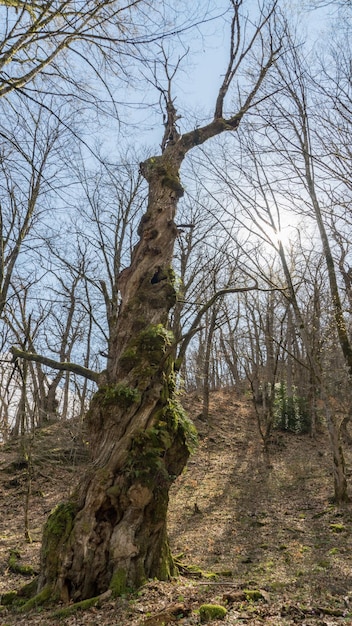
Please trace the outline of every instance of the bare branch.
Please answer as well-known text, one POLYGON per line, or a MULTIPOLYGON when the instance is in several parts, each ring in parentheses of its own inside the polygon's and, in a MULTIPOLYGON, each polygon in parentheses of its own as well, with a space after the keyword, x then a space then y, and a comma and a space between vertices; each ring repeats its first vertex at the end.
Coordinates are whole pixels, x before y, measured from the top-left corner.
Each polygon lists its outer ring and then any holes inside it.
POLYGON ((13 356, 13 361, 15 361, 19 358, 39 363, 54 369, 71 372, 94 382, 99 383, 100 373, 91 370, 81 365, 69 362, 59 362, 44 356, 24 351, 12 346, 10 350, 13 356))
POLYGON ((177 359, 177 363, 181 364, 184 358, 189 344, 192 338, 196 333, 198 329, 200 321, 203 316, 216 301, 221 297, 229 294, 236 293, 242 293, 259 289, 258 288, 258 284, 256 280, 254 285, 250 287, 231 287, 222 289, 216 292, 202 307, 199 311, 192 324, 190 329, 187 333, 183 338, 180 349, 178 353, 177 359))

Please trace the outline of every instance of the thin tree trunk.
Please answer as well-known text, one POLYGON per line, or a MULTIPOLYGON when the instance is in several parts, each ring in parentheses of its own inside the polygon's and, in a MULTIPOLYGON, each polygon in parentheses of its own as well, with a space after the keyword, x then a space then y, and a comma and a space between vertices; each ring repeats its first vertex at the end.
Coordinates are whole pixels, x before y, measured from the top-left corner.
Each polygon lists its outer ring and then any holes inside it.
MULTIPOLYGON (((328 274, 330 292, 333 306, 336 330, 350 381, 352 380, 352 346, 348 334, 336 274, 334 261, 316 189, 314 161, 312 154, 312 149, 309 125, 309 110, 307 106, 307 91, 299 61, 295 49, 293 58, 295 70, 291 73, 291 69, 288 65, 283 72, 279 70, 283 85, 285 85, 287 94, 296 105, 297 118, 293 117, 292 128, 296 136, 304 165, 302 173, 311 202, 321 241, 328 274)), ((333 458, 334 468, 335 498, 336 502, 344 502, 348 500, 345 466, 342 447, 339 436, 339 429, 329 407, 329 400, 325 393, 325 414, 333 458)), ((313 384, 318 382, 320 378, 319 366, 316 356, 312 351, 307 332, 305 328, 301 314, 299 313, 301 320, 301 336, 305 344, 313 378, 313 384)), ((292 300, 297 322, 298 318, 296 310, 298 305, 294 294, 292 300)), ((279 252, 282 260, 284 255, 281 243, 279 252)), ((293 289, 291 278, 289 281, 291 294, 293 289)))
POLYGON ((279 253, 286 279, 297 326, 300 330, 300 334, 306 351, 310 369, 312 384, 315 388, 319 385, 325 408, 325 415, 331 450, 333 457, 334 489, 334 498, 337 503, 345 502, 349 500, 345 470, 345 464, 343 452, 339 436, 339 430, 329 406, 329 400, 321 384, 319 367, 315 356, 312 352, 308 335, 297 299, 295 290, 292 282, 283 247, 280 241, 279 248, 279 253))
POLYGON ((202 408, 202 417, 204 421, 208 421, 209 417, 209 406, 210 384, 210 365, 211 353, 213 338, 218 311, 218 308, 214 306, 211 312, 210 319, 207 330, 206 348, 205 350, 203 372, 203 390, 202 397, 203 395, 202 408))

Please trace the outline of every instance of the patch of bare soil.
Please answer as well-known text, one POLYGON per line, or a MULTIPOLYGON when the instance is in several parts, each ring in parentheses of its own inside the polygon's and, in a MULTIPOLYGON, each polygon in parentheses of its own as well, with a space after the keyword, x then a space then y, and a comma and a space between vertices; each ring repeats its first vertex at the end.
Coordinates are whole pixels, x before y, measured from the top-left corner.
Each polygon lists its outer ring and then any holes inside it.
MULTIPOLYGON (((214 603, 224 606, 228 612, 223 620, 213 619, 212 624, 282 625, 331 626, 352 625, 352 509, 350 505, 338 508, 331 503, 332 489, 331 459, 326 435, 322 433, 316 438, 276 432, 270 452, 270 463, 264 458, 251 402, 227 391, 212 394, 209 423, 200 420, 201 405, 196 397, 185 398, 185 404, 199 431, 199 447, 171 492, 169 516, 170 541, 182 573, 179 579, 168 583, 149 581, 138 593, 118 599, 106 598, 94 607, 65 616, 55 613, 58 607, 49 607, 23 615, 3 606, 0 614, 0 626, 63 624, 67 626, 165 626, 169 624, 198 625, 201 619, 199 611, 202 604, 214 603)), ((0 493, 2 497, 2 513, 0 521, 0 594, 19 588, 31 577, 12 571, 13 562, 38 570, 41 529, 50 509, 67 495, 76 483, 87 462, 86 447, 78 423, 49 425, 37 433, 34 440, 25 442, 20 454, 18 441, 0 448, 0 493), (28 524, 32 543, 25 540, 25 507, 29 495, 28 524)), ((352 462, 351 450, 345 450, 348 472, 352 462)))

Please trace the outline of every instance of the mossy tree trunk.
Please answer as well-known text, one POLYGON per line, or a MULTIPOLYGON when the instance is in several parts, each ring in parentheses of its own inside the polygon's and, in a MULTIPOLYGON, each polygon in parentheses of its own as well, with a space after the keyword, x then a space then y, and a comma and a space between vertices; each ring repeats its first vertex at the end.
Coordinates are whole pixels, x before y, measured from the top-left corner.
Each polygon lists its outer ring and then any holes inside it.
POLYGON ((181 154, 171 146, 162 156, 150 159, 140 167, 149 184, 149 204, 139 228, 140 240, 134 250, 130 267, 122 273, 120 278, 121 308, 110 338, 108 366, 91 404, 87 419, 94 461, 91 474, 82 480, 70 506, 54 511, 45 528, 42 555, 40 588, 50 584, 62 599, 83 599, 102 593, 110 586, 117 594, 128 588, 135 588, 149 577, 167 578, 175 572, 167 540, 166 517, 170 484, 183 469, 188 457, 193 429, 174 397, 174 378, 172 352, 173 337, 168 327, 168 314, 176 298, 171 267, 174 242, 177 233, 174 219, 177 202, 183 191, 178 178, 181 154))
MULTIPOLYGON (((61 599, 81 600, 105 592, 110 586, 117 595, 127 588, 135 588, 148 578, 166 579, 176 573, 167 540, 166 521, 169 487, 186 465, 195 431, 174 396, 174 362, 173 336, 168 327, 168 314, 176 299, 173 275, 171 267, 174 244, 177 232, 174 220, 177 203, 183 192, 179 179, 179 169, 186 152, 193 146, 190 134, 168 146, 162 155, 151 158, 141 165, 141 170, 149 184, 148 207, 139 227, 139 240, 133 252, 130 267, 121 273, 119 286, 121 295, 120 312, 111 333, 107 371, 101 375, 98 391, 93 398, 87 417, 89 436, 93 459, 92 471, 82 479, 70 503, 58 507, 51 515, 44 530, 41 560, 40 590, 49 585, 61 599)), ((216 120, 204 133, 205 138, 224 130, 224 120, 216 120)), ((196 137, 199 144, 202 129, 198 129, 196 137)))
POLYGON ((251 106, 281 45, 281 41, 269 50, 262 32, 274 10, 275 4, 263 15, 246 54, 257 40, 263 47, 263 64, 258 67, 257 78, 238 112, 227 119, 223 119, 223 102, 235 73, 246 55, 241 54, 239 19, 240 2, 233 2, 234 12, 229 64, 217 98, 214 119, 207 125, 180 136, 176 127, 177 116, 168 90, 167 120, 161 155, 150 158, 139 166, 149 186, 148 206, 139 226, 139 240, 133 251, 130 266, 121 273, 119 280, 120 303, 118 317, 111 321, 107 371, 100 378, 98 391, 92 400, 87 420, 93 459, 91 472, 82 479, 70 503, 59 506, 50 516, 44 530, 39 590, 49 587, 62 599, 81 600, 104 592, 110 587, 117 596, 127 588, 137 588, 146 578, 168 579, 175 571, 167 540, 166 519, 169 489, 172 482, 181 472, 187 460, 194 432, 174 396, 174 356, 173 337, 168 327, 168 314, 175 302, 176 296, 171 266, 177 229, 174 220, 178 200, 184 193, 179 177, 180 167, 188 151, 222 132, 236 130, 243 116, 251 106))

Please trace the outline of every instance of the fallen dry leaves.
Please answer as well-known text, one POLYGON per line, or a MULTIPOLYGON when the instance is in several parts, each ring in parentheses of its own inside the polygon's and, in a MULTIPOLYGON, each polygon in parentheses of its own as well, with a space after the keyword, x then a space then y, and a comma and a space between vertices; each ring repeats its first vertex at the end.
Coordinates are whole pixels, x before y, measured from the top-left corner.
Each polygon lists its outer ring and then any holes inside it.
MULTIPOLYGON (((169 516, 169 531, 173 552, 184 566, 182 575, 178 580, 167 582, 151 581, 135 594, 114 600, 109 597, 96 606, 64 618, 53 618, 54 606, 24 615, 5 609, 0 612, 0 626, 49 625, 58 623, 69 626, 164 626, 168 624, 199 625, 199 607, 206 602, 220 604, 228 608, 225 621, 214 620, 211 624, 239 624, 275 626, 323 626, 352 625, 352 510, 349 505, 339 509, 331 504, 332 487, 331 460, 325 433, 321 433, 316 440, 286 433, 277 433, 271 449, 270 468, 264 458, 250 401, 230 391, 212 394, 209 424, 195 417, 201 413, 200 401, 194 396, 185 399, 188 411, 195 419, 200 435, 200 445, 185 471, 172 488, 169 516)), ((18 441, 2 447, 0 459, 0 494, 2 498, 2 514, 0 522, 0 594, 20 587, 27 581, 22 575, 13 573, 9 567, 10 550, 20 553, 20 562, 38 570, 40 542, 42 524, 51 508, 68 494, 85 468, 87 456, 78 424, 50 425, 36 434, 33 441, 25 442, 33 460, 29 517, 29 528, 33 543, 25 542, 24 523, 24 507, 28 484, 28 467, 20 461, 18 441)), ((346 450, 347 472, 351 471, 352 453, 346 450)))

